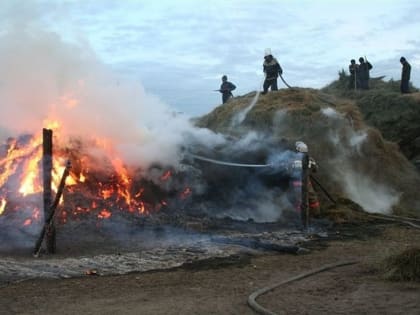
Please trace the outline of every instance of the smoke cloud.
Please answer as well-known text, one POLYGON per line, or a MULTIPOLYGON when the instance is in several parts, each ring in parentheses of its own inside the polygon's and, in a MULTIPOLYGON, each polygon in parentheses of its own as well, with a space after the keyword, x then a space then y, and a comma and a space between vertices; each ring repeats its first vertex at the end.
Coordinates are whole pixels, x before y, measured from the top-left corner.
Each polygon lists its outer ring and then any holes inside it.
POLYGON ((392 212, 392 207, 399 202, 400 194, 387 183, 375 181, 369 174, 361 169, 364 160, 368 159, 362 151, 363 145, 368 145, 368 136, 367 131, 363 129, 356 130, 347 124, 344 116, 333 109, 328 107, 321 112, 333 122, 336 121, 339 127, 331 130, 328 136, 329 140, 334 147, 334 155, 329 162, 331 169, 331 174, 334 174, 335 180, 341 184, 343 190, 349 198, 361 205, 367 212, 388 213, 392 212))
POLYGON ((154 162, 170 165, 176 165, 179 158, 179 148, 185 145, 185 140, 194 140, 208 146, 223 142, 223 138, 210 132, 194 128, 186 116, 177 114, 155 96, 148 94, 141 84, 118 77, 101 62, 87 42, 82 40, 77 43, 66 42, 55 33, 43 30, 33 23, 24 23, 20 18, 8 24, 7 30, 0 34, 0 70, 2 77, 0 84, 0 104, 2 104, 2 120, 0 131, 3 138, 27 133, 31 134, 38 133, 51 122, 58 121, 60 125, 59 132, 60 139, 64 140, 69 137, 103 140, 113 144, 117 154, 122 157, 127 164, 140 165, 146 167, 154 162))

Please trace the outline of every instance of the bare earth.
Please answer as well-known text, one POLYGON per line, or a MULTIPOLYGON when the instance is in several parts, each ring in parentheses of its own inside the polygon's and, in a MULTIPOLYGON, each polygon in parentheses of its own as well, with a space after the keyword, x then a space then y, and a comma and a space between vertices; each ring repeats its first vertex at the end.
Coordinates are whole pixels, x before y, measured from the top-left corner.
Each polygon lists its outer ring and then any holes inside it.
POLYGON ((328 271, 275 289, 257 299, 260 304, 276 313, 299 314, 420 314, 420 283, 408 282, 391 282, 383 280, 375 267, 384 257, 408 247, 420 245, 420 231, 402 226, 388 224, 379 227, 380 233, 364 233, 362 228, 341 230, 336 240, 313 242, 311 253, 306 255, 268 254, 257 256, 240 256, 222 260, 212 260, 170 270, 104 277, 91 275, 81 278, 58 280, 31 280, 5 285, 0 288, 0 314, 256 314, 247 304, 247 298, 255 290, 279 282, 323 265, 349 260, 357 260, 361 263, 328 271), (340 237, 350 231, 351 237, 340 237))

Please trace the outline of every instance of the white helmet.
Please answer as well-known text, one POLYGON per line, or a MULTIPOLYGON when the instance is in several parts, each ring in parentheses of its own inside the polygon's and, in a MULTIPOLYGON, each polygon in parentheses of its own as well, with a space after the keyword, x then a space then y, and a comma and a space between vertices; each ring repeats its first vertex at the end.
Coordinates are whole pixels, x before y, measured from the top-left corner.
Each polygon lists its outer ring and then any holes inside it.
POLYGON ((265 57, 271 55, 272 55, 271 50, 270 48, 266 48, 264 54, 265 57))
POLYGON ((308 148, 306 144, 305 143, 301 141, 297 141, 296 143, 295 141, 295 147, 297 152, 306 153, 308 152, 308 148))

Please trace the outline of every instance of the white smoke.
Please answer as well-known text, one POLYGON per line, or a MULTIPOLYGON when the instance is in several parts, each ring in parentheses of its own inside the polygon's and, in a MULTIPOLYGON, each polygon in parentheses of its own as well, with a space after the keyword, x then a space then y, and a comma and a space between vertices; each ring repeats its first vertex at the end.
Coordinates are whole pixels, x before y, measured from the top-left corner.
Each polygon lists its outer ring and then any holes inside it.
POLYGON ((35 134, 41 131, 47 121, 59 121, 61 125, 60 129, 60 139, 64 140, 69 137, 105 139, 115 145, 116 152, 129 164, 145 166, 155 162, 173 165, 177 163, 179 146, 185 145, 184 141, 191 138, 207 146, 223 142, 223 138, 210 132, 194 128, 186 115, 175 115, 174 111, 156 97, 147 93, 139 83, 124 80, 108 69, 98 58, 87 42, 83 40, 76 44, 65 42, 58 34, 40 29, 34 24, 22 24, 19 19, 8 24, 8 28, 0 34, 0 72, 2 76, 0 84, 0 102, 2 109, 2 122, 0 128, 2 137, 19 135, 23 133, 35 134))
POLYGON ((330 107, 326 107, 321 109, 321 113, 328 117, 333 119, 337 119, 342 117, 343 116, 334 109, 330 107))
POLYGON ((335 125, 340 127, 331 131, 328 138, 335 148, 335 156, 331 160, 332 168, 331 173, 335 175, 336 179, 341 185, 344 191, 348 197, 362 206, 367 212, 391 213, 393 206, 399 202, 400 194, 392 188, 390 183, 379 183, 373 179, 367 174, 355 169, 353 159, 364 159, 369 157, 364 156, 362 149, 363 145, 368 141, 368 135, 366 130, 355 130, 349 126, 343 115, 328 107, 321 112, 330 119, 340 123, 335 125))
POLYGON ((236 127, 241 124, 245 119, 249 111, 254 107, 258 100, 260 93, 260 91, 258 90, 248 106, 242 110, 237 113, 232 117, 230 127, 232 128, 236 127))
POLYGON ((364 175, 353 171, 343 171, 343 175, 342 180, 346 189, 346 192, 351 199, 361 205, 367 212, 384 213, 391 213, 392 206, 398 203, 399 199, 399 194, 392 189, 384 185, 378 183, 364 175))

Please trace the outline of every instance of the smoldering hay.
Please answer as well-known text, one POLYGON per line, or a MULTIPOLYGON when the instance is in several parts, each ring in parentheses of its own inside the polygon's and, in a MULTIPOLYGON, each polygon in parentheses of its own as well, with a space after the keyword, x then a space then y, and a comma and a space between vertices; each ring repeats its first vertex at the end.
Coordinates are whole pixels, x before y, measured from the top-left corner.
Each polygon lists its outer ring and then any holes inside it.
POLYGON ((349 100, 340 99, 313 89, 296 88, 292 90, 286 89, 260 96, 254 107, 248 112, 242 123, 232 130, 230 122, 237 113, 245 109, 254 98, 255 92, 231 100, 228 104, 218 107, 212 112, 202 117, 198 123, 199 126, 206 127, 218 132, 232 135, 241 138, 252 130, 261 134, 266 142, 270 138, 274 147, 286 142, 292 145, 294 141, 301 140, 307 142, 311 155, 318 161, 319 171, 316 176, 330 193, 337 197, 345 197, 357 202, 367 211, 389 213, 396 209, 418 214, 419 204, 416 187, 420 184, 420 177, 413 164, 408 161, 399 150, 397 145, 384 139, 378 130, 366 124, 357 106, 349 100))

